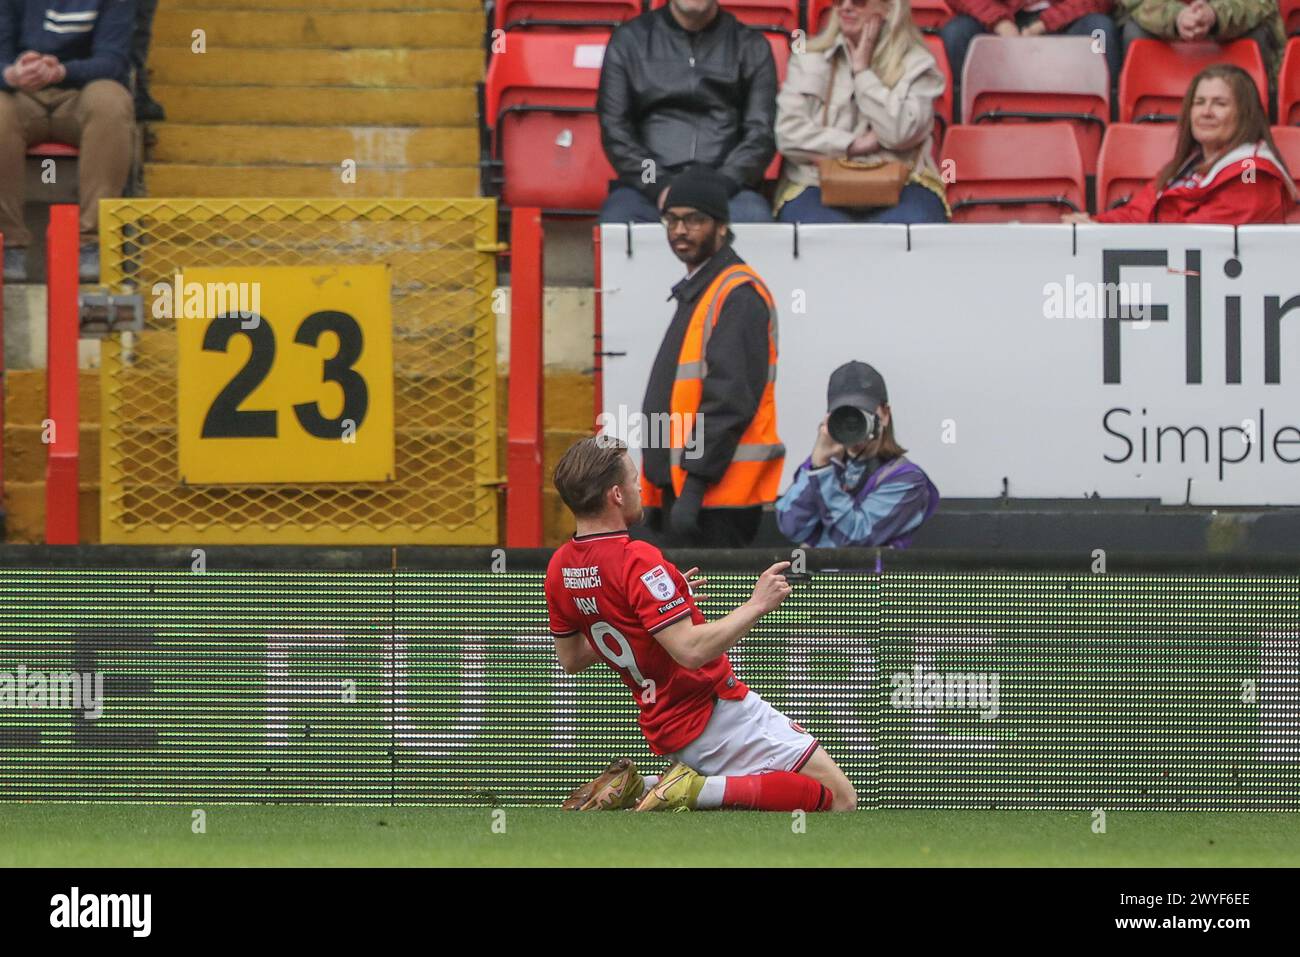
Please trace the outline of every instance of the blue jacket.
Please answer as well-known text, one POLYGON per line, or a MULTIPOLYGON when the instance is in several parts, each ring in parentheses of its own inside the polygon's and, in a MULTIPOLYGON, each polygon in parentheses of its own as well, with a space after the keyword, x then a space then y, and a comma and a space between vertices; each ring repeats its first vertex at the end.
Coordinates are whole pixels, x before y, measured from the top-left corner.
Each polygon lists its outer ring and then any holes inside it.
POLYGON ((775 504, 778 524, 783 534, 796 543, 818 547, 906 547, 916 529, 933 514, 939 503, 939 491, 918 466, 901 456, 886 462, 832 459, 829 465, 814 469, 809 458, 797 469, 793 482, 775 504))
MULTIPOLYGON (((66 66, 67 76, 59 86, 65 88, 79 88, 98 78, 115 80, 125 86, 129 86, 129 59, 135 19, 135 0, 0 0, 0 61, 6 68, 28 49, 55 56, 66 66)), ((12 90, 1 78, 0 89, 12 90)))

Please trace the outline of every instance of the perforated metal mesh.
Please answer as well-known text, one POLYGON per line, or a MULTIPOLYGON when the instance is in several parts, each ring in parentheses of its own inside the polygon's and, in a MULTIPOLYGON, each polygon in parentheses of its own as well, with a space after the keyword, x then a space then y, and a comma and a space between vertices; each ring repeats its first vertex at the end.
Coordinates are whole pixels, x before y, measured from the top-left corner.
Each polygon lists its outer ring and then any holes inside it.
POLYGON ((102 540, 109 543, 468 544, 493 544, 497 540, 494 322, 490 304, 495 283, 496 207, 491 200, 380 200, 128 199, 101 203, 102 280, 110 288, 135 290, 145 296, 146 331, 106 341, 102 354, 102 540), (151 289, 187 268, 388 263, 392 279, 396 475, 391 483, 280 485, 180 486, 177 456, 177 350, 173 319, 155 319, 149 306, 151 289))

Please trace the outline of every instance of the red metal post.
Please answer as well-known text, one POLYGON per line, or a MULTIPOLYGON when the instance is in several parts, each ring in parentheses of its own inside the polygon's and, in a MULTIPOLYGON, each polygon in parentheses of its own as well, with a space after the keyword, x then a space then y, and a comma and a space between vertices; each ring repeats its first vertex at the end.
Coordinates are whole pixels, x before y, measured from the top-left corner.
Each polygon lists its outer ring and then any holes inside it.
POLYGON ((543 237, 540 208, 517 208, 513 210, 511 229, 511 309, 507 444, 507 515, 506 544, 510 547, 541 547, 543 539, 542 499, 543 401, 543 237))
POLYGON ((78 544, 78 475, 79 441, 78 354, 79 330, 78 304, 79 212, 78 205, 51 206, 47 240, 47 315, 48 331, 47 358, 48 426, 52 427, 48 450, 46 477, 46 543, 51 544, 78 544))

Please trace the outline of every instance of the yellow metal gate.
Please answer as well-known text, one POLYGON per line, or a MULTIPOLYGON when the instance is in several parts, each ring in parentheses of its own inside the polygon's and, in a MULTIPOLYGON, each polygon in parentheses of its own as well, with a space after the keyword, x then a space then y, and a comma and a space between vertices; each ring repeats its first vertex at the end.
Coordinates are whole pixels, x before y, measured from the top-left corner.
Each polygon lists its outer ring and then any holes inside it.
POLYGON ((106 339, 102 353, 102 540, 107 543, 174 544, 494 544, 497 540, 496 355, 492 301, 496 278, 496 206, 492 200, 387 200, 125 199, 101 203, 102 281, 114 291, 133 290, 145 299, 145 331, 106 339), (176 319, 154 317, 152 291, 188 268, 356 265, 385 262, 391 269, 395 471, 391 482, 294 485, 182 485, 178 471, 176 319))

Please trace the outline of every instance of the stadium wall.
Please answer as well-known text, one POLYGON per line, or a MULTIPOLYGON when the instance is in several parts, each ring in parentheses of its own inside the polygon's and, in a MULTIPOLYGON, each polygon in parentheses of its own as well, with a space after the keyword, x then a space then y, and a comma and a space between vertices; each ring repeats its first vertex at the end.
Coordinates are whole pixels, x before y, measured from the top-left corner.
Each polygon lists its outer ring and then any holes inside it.
MULTIPOLYGON (((618 754, 658 768, 639 736, 629 692, 603 667, 572 678, 561 673, 550 647, 541 584, 546 550, 125 548, 0 548, 0 800, 467 805, 552 805, 618 754), (68 674, 103 682, 96 700, 92 680, 80 702, 52 694, 68 674)), ((759 693, 814 732, 852 778, 866 808, 1300 809, 1300 560, 1092 556, 945 555, 847 550, 796 555, 807 571, 786 603, 756 628, 733 654, 738 673, 759 693)), ((745 600, 757 571, 776 554, 711 552, 673 555, 709 569, 711 618, 745 600)))

